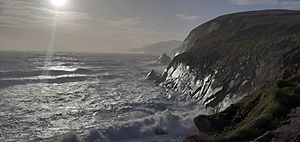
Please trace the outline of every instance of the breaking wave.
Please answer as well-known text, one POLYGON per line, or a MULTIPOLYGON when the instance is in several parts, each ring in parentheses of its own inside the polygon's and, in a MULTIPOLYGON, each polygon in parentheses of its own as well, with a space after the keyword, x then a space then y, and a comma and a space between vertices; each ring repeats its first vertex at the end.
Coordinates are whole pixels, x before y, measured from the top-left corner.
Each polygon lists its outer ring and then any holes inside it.
POLYGON ((97 140, 104 142, 170 142, 181 141, 191 131, 196 129, 193 123, 194 116, 201 114, 207 114, 211 112, 203 108, 199 107, 191 102, 187 102, 174 92, 166 92, 164 89, 145 79, 147 72, 152 68, 162 69, 162 67, 152 63, 156 57, 144 55, 130 55, 99 54, 85 55, 60 54, 53 57, 53 63, 50 67, 45 67, 45 60, 42 56, 28 53, 21 61, 18 54, 0 54, 0 59, 4 64, 0 65, 0 122, 1 130, 0 141, 6 142, 7 141, 58 141, 58 139, 65 139, 69 140, 80 139, 84 141, 93 142, 97 140))

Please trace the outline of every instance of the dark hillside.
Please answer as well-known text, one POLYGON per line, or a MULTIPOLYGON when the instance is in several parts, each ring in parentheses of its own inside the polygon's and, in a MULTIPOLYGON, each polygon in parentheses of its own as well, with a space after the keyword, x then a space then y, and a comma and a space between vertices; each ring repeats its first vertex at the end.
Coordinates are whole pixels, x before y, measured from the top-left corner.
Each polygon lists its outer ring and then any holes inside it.
MULTIPOLYGON (((275 130, 258 140, 268 142, 272 140, 283 140, 275 135, 282 135, 289 136, 291 140, 297 139, 294 136, 300 135, 300 131, 283 131, 282 129, 274 130, 279 127, 286 120, 289 113, 295 108, 300 106, 300 82, 299 78, 300 74, 300 11, 276 10, 267 10, 265 11, 259 11, 236 13, 218 17, 198 27, 192 31, 183 43, 177 52, 179 55, 174 58, 160 80, 166 88, 173 89, 183 93, 186 98, 208 107, 215 108, 216 114, 209 116, 199 116, 195 118, 195 124, 200 130, 199 135, 189 137, 186 142, 213 141, 224 141, 228 142, 237 141, 249 141, 254 139, 268 131, 275 130)), ((294 123, 292 128, 300 128, 300 123, 294 123)), ((291 118, 294 122, 298 122, 299 117, 291 118)), ((291 127, 291 124, 285 127, 291 127)))

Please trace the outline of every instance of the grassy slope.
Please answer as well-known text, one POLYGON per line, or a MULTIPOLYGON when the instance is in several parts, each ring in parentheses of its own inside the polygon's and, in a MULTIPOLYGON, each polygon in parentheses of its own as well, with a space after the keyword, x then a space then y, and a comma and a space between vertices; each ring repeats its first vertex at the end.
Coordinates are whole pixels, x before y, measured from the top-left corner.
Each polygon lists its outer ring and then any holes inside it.
MULTIPOLYGON (((221 142, 246 141, 252 140, 257 137, 261 135, 267 131, 277 128, 291 110, 293 108, 300 106, 300 76, 294 77, 288 80, 283 81, 279 81, 275 84, 276 83, 271 84, 260 91, 255 93, 251 96, 246 97, 240 102, 235 106, 239 109, 239 114, 237 114, 232 118, 236 120, 236 117, 242 117, 240 122, 232 122, 232 119, 227 121, 231 121, 231 125, 227 126, 223 131, 213 134, 192 136, 186 139, 187 142, 212 141, 214 142, 219 141, 221 142), (243 111, 247 113, 243 115, 243 111)), ((222 112, 214 115, 216 117, 223 116, 222 112)))

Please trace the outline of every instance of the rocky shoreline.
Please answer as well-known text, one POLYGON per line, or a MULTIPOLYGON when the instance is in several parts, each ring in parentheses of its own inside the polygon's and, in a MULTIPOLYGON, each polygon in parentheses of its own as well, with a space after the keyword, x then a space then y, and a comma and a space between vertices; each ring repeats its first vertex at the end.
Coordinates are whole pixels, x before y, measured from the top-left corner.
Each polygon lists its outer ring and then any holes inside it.
POLYGON ((187 99, 215 110, 215 114, 208 116, 199 116, 195 118, 195 124, 199 129, 199 134, 187 138, 185 142, 212 141, 248 141, 252 140, 259 141, 268 142, 273 140, 278 141, 299 141, 300 132, 294 128, 300 128, 298 121, 299 121, 298 112, 296 108, 300 106, 300 78, 300 11, 276 10, 268 10, 266 11, 257 11, 237 13, 218 17, 194 29, 179 48, 175 56, 163 74, 159 77, 155 77, 156 82, 168 89, 175 90, 182 93, 187 99), (281 124, 288 121, 293 124, 281 124), (289 114, 293 108, 296 112, 289 114))

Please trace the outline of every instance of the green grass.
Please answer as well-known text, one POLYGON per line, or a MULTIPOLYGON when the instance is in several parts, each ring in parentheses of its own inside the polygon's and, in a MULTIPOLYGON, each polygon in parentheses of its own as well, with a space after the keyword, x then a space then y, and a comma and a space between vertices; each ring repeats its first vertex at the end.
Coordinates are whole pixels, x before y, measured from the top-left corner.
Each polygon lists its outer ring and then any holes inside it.
POLYGON ((289 85, 280 86, 280 88, 278 84, 274 85, 271 85, 255 95, 249 96, 240 101, 237 105, 240 111, 252 105, 253 106, 251 110, 244 118, 241 122, 232 125, 225 128, 223 132, 211 135, 205 138, 198 138, 198 140, 205 141, 223 142, 246 141, 252 140, 263 134, 267 131, 272 130, 279 127, 281 122, 285 119, 287 114, 294 108, 300 106, 300 93, 299 95, 300 82, 299 78, 293 78, 289 80, 285 81, 279 81, 278 83, 284 82, 289 85), (255 100, 255 102, 252 101, 255 100))
POLYGON ((243 121, 239 124, 233 129, 225 133, 225 139, 230 140, 242 139, 249 140, 257 137, 267 131, 277 128, 282 120, 284 120, 286 115, 290 112, 292 108, 299 106, 300 102, 300 94, 296 94, 295 85, 299 86, 299 82, 294 82, 290 80, 285 82, 290 85, 283 87, 279 89, 273 88, 272 87, 268 90, 260 97, 258 105, 254 107, 254 108, 243 121))

